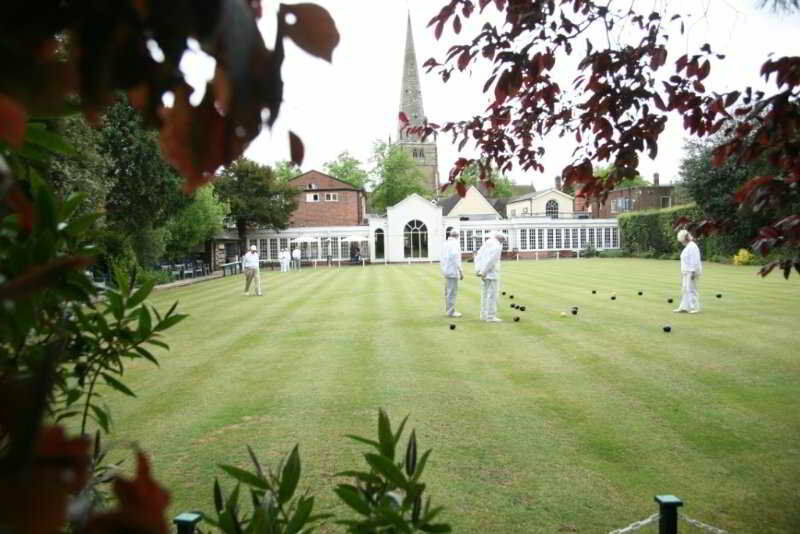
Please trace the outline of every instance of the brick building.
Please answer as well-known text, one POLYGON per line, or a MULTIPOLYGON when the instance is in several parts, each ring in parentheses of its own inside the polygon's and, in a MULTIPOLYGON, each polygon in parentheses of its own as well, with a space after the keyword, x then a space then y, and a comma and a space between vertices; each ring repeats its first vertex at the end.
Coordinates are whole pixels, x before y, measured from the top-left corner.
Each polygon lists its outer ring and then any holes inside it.
POLYGON ((674 185, 660 185, 658 172, 654 176, 653 185, 622 188, 611 191, 605 203, 601 204, 593 202, 590 208, 593 218, 615 218, 622 213, 652 209, 668 208, 675 204, 674 199, 674 185))
POLYGON ((366 195, 364 191, 342 181, 321 172, 312 170, 294 178, 287 183, 301 191, 297 198, 298 208, 293 212, 289 223, 289 227, 355 226, 365 224, 366 206, 366 195))

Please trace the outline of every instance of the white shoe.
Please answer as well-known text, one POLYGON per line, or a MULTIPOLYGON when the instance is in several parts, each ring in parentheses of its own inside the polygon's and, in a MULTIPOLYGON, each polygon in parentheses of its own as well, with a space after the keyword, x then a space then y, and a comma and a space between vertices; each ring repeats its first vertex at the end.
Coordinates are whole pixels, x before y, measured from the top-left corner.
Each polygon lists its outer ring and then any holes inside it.
POLYGON ((672 310, 674 314, 675 313, 686 313, 689 311, 681 308, 679 308, 677 309, 672 310))
POLYGON ((693 314, 696 314, 700 312, 700 310, 692 310, 687 313, 693 314))
POLYGON ((486 319, 486 322, 490 322, 497 323, 503 322, 503 320, 497 317, 492 317, 494 318, 486 319))
POLYGON ((251 295, 247 292, 244 292, 243 295, 244 296, 248 296, 251 295))
POLYGON ((462 313, 456 311, 451 314, 449 314, 450 317, 459 318, 457 317, 462 317, 462 313))

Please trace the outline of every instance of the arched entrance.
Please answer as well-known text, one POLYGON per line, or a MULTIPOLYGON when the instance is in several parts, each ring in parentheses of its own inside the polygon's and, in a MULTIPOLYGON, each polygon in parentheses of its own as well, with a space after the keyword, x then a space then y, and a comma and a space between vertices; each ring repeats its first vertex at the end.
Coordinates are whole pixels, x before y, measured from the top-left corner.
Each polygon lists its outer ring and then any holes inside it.
POLYGON ((411 220, 405 225, 404 232, 404 258, 428 258, 428 231, 426 225, 422 222, 418 220, 411 220))

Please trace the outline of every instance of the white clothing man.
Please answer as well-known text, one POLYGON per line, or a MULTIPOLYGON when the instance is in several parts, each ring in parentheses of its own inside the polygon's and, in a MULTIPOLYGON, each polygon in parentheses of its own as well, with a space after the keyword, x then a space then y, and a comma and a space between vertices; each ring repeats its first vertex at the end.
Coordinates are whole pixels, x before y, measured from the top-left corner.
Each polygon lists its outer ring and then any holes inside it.
POLYGON ((293 266, 296 269, 300 269, 301 263, 301 252, 299 248, 300 247, 295 247, 292 251, 291 255, 293 266))
POLYGON ((481 280, 481 300, 480 319, 489 322, 503 322, 496 316, 500 263, 505 235, 499 232, 493 232, 490 238, 486 240, 476 254, 474 261, 476 274, 481 280))
POLYGON ((700 312, 699 298, 697 288, 697 281, 702 273, 701 255, 699 249, 690 233, 685 230, 678 231, 677 240, 685 246, 680 256, 681 266, 681 289, 682 293, 679 307, 673 311, 677 313, 686 312, 694 314, 700 312))
POLYGON ((460 317, 463 315, 455 310, 455 304, 459 280, 463 280, 463 273, 461 265, 461 252, 459 242, 459 235, 458 231, 453 229, 449 232, 448 237, 443 248, 442 255, 440 262, 441 271, 445 279, 445 310, 447 315, 451 317, 460 317))
POLYGON ((252 245, 249 252, 244 255, 242 261, 242 265, 245 276, 245 286, 244 295, 250 295, 249 289, 252 282, 255 281, 255 288, 257 297, 262 295, 261 286, 259 256, 256 245, 252 245))
POLYGON ((289 268, 290 256, 288 250, 284 247, 279 254, 279 259, 281 272, 288 272, 289 268))

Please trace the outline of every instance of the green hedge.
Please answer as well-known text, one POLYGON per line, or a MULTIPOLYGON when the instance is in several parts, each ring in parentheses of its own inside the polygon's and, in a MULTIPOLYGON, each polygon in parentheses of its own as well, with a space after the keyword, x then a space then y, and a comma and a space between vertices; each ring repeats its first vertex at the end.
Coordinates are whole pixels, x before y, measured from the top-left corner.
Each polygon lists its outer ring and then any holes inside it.
MULTIPOLYGON (((673 229, 674 222, 683 215, 691 220, 699 220, 705 217, 694 203, 670 208, 627 213, 620 215, 618 220, 622 241, 623 252, 627 255, 642 257, 677 257, 682 248, 676 238, 676 233, 673 229)), ((704 259, 714 261, 726 261, 741 248, 747 248, 747 243, 738 243, 732 236, 716 235, 696 239, 704 259)))

